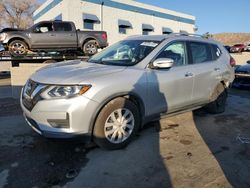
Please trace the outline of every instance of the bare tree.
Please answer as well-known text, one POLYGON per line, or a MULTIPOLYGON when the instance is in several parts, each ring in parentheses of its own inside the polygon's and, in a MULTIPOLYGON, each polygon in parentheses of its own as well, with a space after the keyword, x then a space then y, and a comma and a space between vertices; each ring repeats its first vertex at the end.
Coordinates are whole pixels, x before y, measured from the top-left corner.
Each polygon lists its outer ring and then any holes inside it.
POLYGON ((32 15, 34 11, 38 8, 39 5, 36 0, 0 0, 0 26, 3 27, 25 28, 29 27, 33 23, 32 19, 32 15))

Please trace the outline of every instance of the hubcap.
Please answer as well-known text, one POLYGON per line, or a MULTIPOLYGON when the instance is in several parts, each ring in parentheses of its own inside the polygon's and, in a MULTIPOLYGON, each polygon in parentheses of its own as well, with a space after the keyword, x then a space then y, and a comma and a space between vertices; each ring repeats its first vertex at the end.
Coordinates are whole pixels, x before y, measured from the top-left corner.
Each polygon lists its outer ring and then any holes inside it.
POLYGON ((121 108, 123 109, 118 109, 112 112, 108 117, 105 123, 104 129, 105 137, 112 143, 118 144, 123 142, 127 139, 128 139, 132 132, 134 128, 135 119, 131 111, 125 108, 121 108))
POLYGON ((93 44, 88 44, 86 47, 86 51, 90 54, 95 54, 97 51, 96 46, 93 44))
POLYGON ((26 52, 26 48, 23 44, 19 43, 14 43, 11 47, 12 51, 16 54, 25 54, 26 52))

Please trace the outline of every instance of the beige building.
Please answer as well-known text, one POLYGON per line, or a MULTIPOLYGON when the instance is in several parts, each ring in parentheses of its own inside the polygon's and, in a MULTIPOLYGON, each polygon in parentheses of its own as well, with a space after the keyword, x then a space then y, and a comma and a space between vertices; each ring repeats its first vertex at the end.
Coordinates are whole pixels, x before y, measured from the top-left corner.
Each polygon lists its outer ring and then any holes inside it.
POLYGON ((113 43, 125 38, 130 35, 139 35, 143 34, 147 35, 156 34, 167 34, 173 32, 178 32, 182 31, 190 33, 195 33, 195 16, 184 14, 179 12, 173 11, 150 5, 137 2, 133 0, 48 0, 35 11, 33 18, 35 23, 46 20, 54 20, 73 21, 76 25, 77 29, 86 30, 102 30, 107 31, 109 43, 113 43))

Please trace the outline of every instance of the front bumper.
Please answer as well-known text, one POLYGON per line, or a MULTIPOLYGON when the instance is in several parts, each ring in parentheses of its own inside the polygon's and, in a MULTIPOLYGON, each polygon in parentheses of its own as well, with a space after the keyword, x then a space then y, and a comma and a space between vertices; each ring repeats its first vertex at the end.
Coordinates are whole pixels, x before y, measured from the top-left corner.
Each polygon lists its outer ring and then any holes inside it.
POLYGON ((20 100, 22 111, 23 109, 25 119, 28 124, 39 134, 49 138, 70 138, 78 136, 83 135, 90 137, 92 132, 92 128, 91 123, 92 123, 93 115, 98 107, 98 103, 87 98, 83 96, 73 97, 75 98, 65 99, 41 100, 35 105, 31 111, 30 111, 23 105, 22 96, 20 100), (68 127, 56 127, 51 124, 51 121, 68 121, 68 127))
POLYGON ((1 42, 0 45, 0 52, 6 51, 5 50, 5 48, 3 44, 1 42))

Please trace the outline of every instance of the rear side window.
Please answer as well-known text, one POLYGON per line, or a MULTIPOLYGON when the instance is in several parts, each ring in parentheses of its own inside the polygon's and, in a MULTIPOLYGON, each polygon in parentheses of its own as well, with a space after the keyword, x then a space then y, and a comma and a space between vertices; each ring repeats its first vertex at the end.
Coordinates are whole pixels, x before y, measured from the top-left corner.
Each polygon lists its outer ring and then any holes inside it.
POLYGON ((204 63, 208 62, 213 61, 213 60, 211 52, 210 45, 205 43, 195 42, 190 42, 189 45, 192 57, 192 62, 195 64, 204 63))
POLYGON ((213 60, 217 60, 222 54, 222 52, 218 46, 213 44, 211 45, 212 49, 213 60))
POLYGON ((54 27, 55 31, 72 31, 72 27, 70 23, 55 22, 54 23, 54 27))

